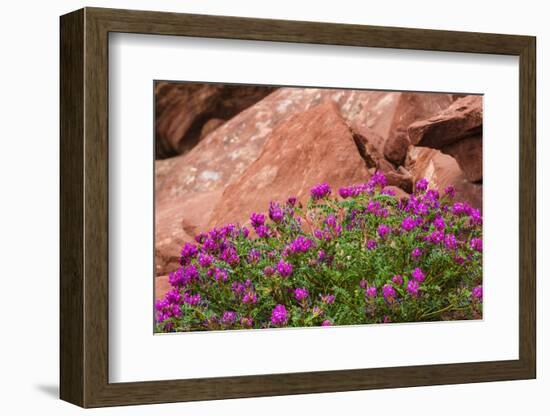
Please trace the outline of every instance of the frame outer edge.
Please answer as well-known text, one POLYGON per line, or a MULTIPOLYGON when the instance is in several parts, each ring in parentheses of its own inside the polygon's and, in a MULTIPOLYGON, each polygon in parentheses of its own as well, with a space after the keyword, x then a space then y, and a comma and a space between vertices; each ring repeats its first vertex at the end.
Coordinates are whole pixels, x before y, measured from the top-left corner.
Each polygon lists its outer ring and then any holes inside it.
POLYGON ((84 14, 82 9, 60 17, 60 399, 83 407, 85 402, 84 395, 84 376, 85 372, 84 353, 84 279, 83 268, 84 240, 83 219, 84 215, 83 202, 84 191, 83 182, 84 100, 84 14))
POLYGON ((526 43, 520 55, 520 101, 519 105, 520 117, 520 199, 520 233, 520 306, 520 359, 524 366, 526 378, 536 379, 536 344, 537 340, 536 331, 536 201, 536 36, 526 37, 526 43))
POLYGON ((535 169, 535 78, 534 37, 523 36, 441 31, 257 19, 94 8, 86 8, 62 17, 62 82, 61 135, 61 220, 61 339, 62 343, 61 394, 63 399, 84 407, 91 407, 329 392, 533 378, 535 374, 535 306, 534 233, 535 169), (520 173, 523 182, 519 190, 526 193, 520 204, 520 213, 531 218, 520 217, 520 225, 524 231, 520 236, 520 360, 392 368, 345 370, 322 373, 300 373, 110 384, 108 378, 108 31, 120 32, 318 43, 466 52, 520 55, 520 173), (65 39, 75 37, 67 28, 76 19, 78 23, 78 42, 72 44, 65 39), (317 28, 330 27, 330 35, 319 34, 317 28), (63 52, 64 46, 77 49, 63 52), (413 34, 418 36, 418 40, 410 39, 413 34))

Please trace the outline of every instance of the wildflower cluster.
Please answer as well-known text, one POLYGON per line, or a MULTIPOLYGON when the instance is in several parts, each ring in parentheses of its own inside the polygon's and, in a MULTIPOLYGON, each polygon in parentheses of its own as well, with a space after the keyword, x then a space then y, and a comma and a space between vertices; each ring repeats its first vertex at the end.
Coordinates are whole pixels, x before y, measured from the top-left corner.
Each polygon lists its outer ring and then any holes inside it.
POLYGON ((199 234, 193 243, 187 243, 181 250, 181 267, 168 276, 172 289, 155 305, 158 332, 287 327, 296 327, 470 319, 479 319, 482 314, 482 217, 480 211, 463 202, 454 202, 454 189, 450 186, 440 195, 424 178, 415 185, 416 193, 406 198, 397 199, 381 173, 376 173, 368 183, 344 187, 334 194, 329 184, 323 183, 312 188, 310 201, 304 206, 293 197, 284 202, 271 202, 266 213, 251 213, 249 226, 230 224, 199 234))

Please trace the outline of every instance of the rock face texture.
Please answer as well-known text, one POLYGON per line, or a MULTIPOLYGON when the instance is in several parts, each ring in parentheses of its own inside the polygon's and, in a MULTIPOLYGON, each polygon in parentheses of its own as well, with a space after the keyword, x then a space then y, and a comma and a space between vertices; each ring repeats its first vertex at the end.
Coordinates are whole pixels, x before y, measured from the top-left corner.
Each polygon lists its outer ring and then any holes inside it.
POLYGON ((231 222, 247 222, 251 211, 265 212, 271 200, 285 201, 290 195, 306 200, 311 186, 321 182, 328 182, 336 193, 339 186, 365 182, 378 169, 385 174, 388 182, 400 196, 413 192, 415 181, 426 176, 439 191, 452 184, 456 188, 458 200, 465 200, 481 208, 481 117, 481 97, 458 97, 448 94, 433 94, 302 88, 282 88, 265 91, 265 87, 249 87, 248 94, 223 91, 224 86, 191 84, 197 89, 180 91, 174 85, 164 86, 159 83, 158 88, 160 98, 157 108, 157 141, 166 146, 164 155, 179 155, 155 162, 155 256, 157 276, 164 276, 177 268, 182 244, 210 227, 231 222), (174 110, 173 102, 179 102, 187 110, 178 112, 174 110))
POLYGON ((390 161, 397 165, 402 165, 405 159, 410 143, 407 130, 410 125, 414 122, 425 119, 446 109, 452 104, 453 100, 452 95, 436 93, 401 93, 393 116, 391 125, 384 146, 384 156, 390 161))
POLYGON ((156 112, 155 116, 156 142, 156 158, 161 159, 185 153, 192 148, 204 137, 227 120, 263 98, 276 89, 271 87, 194 83, 187 83, 157 82, 155 86, 156 112))
POLYGON ((351 183, 365 183, 370 177, 365 162, 358 151, 352 132, 333 102, 328 101, 316 107, 293 116, 273 131, 263 147, 262 152, 237 181, 227 187, 210 220, 210 226, 233 222, 246 223, 251 211, 265 212, 270 201, 284 201, 291 195, 306 203, 311 187, 319 183, 327 182, 336 189, 351 183))
POLYGON ((412 144, 416 146, 430 147, 441 151, 454 157, 470 182, 478 182, 482 181, 482 134, 483 112, 481 96, 468 96, 458 99, 449 107, 430 118, 412 123, 407 130, 412 144))

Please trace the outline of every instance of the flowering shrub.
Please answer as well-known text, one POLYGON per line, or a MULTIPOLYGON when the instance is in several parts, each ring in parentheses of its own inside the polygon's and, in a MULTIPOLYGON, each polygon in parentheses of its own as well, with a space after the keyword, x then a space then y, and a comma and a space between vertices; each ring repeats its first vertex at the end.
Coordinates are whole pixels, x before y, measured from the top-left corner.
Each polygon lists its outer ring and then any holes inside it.
POLYGON ((187 243, 181 250, 181 268, 169 275, 172 288, 156 305, 157 332, 258 328, 323 326, 396 322, 410 322, 467 319, 479 319, 482 314, 482 219, 480 211, 463 202, 453 202, 454 190, 451 186, 441 195, 423 179, 416 184, 416 193, 407 198, 398 199, 381 174, 377 172, 368 183, 341 188, 336 198, 328 184, 319 184, 311 189, 311 197, 305 208, 293 197, 284 203, 270 202, 267 215, 253 212, 250 217, 250 228, 229 224, 195 236, 196 243, 187 243))

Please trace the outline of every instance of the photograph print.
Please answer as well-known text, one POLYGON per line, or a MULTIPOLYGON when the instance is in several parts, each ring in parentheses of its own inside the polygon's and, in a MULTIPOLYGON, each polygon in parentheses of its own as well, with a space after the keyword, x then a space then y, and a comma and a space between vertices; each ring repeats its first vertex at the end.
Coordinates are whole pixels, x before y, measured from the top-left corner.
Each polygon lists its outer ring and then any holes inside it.
POLYGON ((468 320, 480 320, 483 315, 482 200, 483 96, 477 94, 392 91, 165 81, 154 81, 155 200, 155 290, 154 317, 156 333, 317 327, 322 331, 334 326, 468 320))

